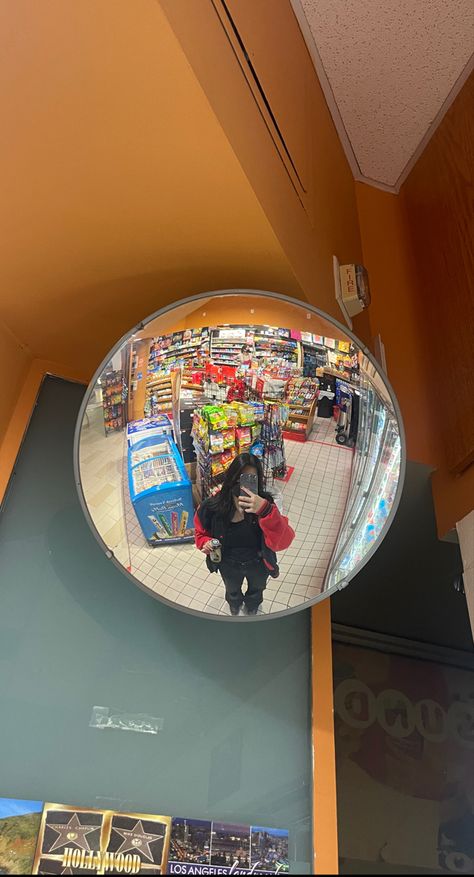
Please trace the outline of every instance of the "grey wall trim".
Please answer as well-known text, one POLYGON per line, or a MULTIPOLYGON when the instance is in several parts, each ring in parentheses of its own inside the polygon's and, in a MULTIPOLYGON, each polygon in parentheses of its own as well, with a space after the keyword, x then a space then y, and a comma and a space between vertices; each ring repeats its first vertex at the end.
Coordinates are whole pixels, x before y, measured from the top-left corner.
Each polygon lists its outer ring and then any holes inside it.
POLYGON ((338 642, 346 644, 404 656, 411 658, 446 664, 468 670, 474 671, 474 652, 449 648, 387 635, 376 632, 338 624, 332 624, 332 631, 333 642, 338 642))

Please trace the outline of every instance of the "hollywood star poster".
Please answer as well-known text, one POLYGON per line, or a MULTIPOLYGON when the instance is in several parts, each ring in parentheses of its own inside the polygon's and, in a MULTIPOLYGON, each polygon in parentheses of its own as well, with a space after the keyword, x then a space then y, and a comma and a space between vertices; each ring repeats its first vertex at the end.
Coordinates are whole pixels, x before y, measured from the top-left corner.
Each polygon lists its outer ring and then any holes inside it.
POLYGON ((474 874, 474 674, 466 669, 344 644, 336 643, 334 647, 334 693, 338 804, 338 835, 341 873, 429 873, 474 874))
POLYGON ((288 872, 288 831, 280 829, 158 815, 79 808, 74 806, 4 798, 0 800, 0 874, 85 874, 179 874, 275 874, 288 872))

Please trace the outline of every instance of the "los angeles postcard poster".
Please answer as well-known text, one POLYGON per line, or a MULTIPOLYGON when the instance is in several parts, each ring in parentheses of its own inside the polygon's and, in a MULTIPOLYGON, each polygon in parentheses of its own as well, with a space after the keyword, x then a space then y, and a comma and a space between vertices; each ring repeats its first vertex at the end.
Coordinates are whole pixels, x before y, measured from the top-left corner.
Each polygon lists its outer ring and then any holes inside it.
POLYGON ((87 875, 171 874, 178 875, 271 874, 288 873, 288 830, 162 815, 82 808, 68 805, 16 799, 0 798, 0 874, 87 875))

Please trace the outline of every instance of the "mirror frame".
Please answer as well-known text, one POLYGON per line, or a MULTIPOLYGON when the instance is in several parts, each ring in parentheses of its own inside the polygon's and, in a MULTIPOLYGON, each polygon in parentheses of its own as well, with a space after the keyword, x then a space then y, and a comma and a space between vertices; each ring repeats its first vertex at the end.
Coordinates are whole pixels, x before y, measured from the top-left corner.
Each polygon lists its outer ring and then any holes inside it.
MULTIPOLYGON (((136 586, 155 599, 169 607, 196 617, 211 620, 229 622, 259 622, 283 618, 300 611, 308 609, 347 587, 374 555, 391 527, 399 506, 404 484, 406 471, 406 445, 404 425, 399 405, 392 386, 374 356, 349 328, 330 315, 307 302, 279 293, 269 291, 239 288, 205 292, 183 298, 159 309, 127 331, 107 354, 94 373, 88 385, 79 411, 75 429, 73 455, 74 477, 81 507, 91 531, 107 557, 136 586), (237 295, 249 297, 275 299, 301 308, 326 320, 349 337, 366 357, 381 377, 387 390, 397 420, 400 437, 400 470, 396 493, 390 512, 378 537, 351 572, 350 576, 318 595, 298 605, 278 612, 253 616, 234 617, 230 615, 219 615, 190 608, 171 601, 153 591, 140 581, 117 560, 112 550, 105 544, 96 527, 91 516, 84 496, 80 475, 80 442, 83 420, 92 391, 110 359, 129 341, 132 335, 144 329, 152 321, 183 305, 215 297, 231 297, 237 295)), ((332 556, 325 573, 327 574, 331 566, 332 556)))

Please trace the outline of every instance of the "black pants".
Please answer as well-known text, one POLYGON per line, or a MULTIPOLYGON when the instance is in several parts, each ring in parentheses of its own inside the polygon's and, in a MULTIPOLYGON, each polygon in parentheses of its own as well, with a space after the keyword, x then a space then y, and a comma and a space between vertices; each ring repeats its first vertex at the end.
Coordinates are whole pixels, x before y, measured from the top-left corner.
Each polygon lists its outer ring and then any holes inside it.
POLYGON ((263 602, 263 591, 265 588, 269 573, 263 561, 259 560, 253 564, 243 567, 223 561, 219 568, 226 590, 226 600, 231 607, 238 608, 244 603, 248 609, 255 609, 263 602), (247 579, 248 586, 245 596, 242 591, 242 586, 244 579, 247 579))

